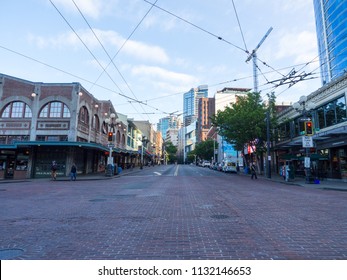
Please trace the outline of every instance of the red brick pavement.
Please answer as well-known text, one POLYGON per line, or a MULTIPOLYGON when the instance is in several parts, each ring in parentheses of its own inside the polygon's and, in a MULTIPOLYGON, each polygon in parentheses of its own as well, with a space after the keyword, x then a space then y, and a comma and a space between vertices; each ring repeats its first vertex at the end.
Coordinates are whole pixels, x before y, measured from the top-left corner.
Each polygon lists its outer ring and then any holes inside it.
MULTIPOLYGON (((111 180, 79 181, 74 182, 38 180, 25 183, 1 184, 0 189, 1 216, 0 225, 0 254, 1 258, 31 259, 182 259, 347 259, 347 192, 328 191, 306 188, 294 185, 290 186, 263 179, 251 181, 248 177, 237 175, 214 174, 206 170, 206 176, 158 176, 125 176, 111 180)), ((182 167, 182 170, 193 168, 197 167, 182 167)))

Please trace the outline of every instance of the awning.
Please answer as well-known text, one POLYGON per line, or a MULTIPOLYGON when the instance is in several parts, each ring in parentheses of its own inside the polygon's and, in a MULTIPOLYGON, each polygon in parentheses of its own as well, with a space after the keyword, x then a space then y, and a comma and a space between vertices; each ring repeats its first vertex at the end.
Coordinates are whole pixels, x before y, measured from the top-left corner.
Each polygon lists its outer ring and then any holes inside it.
MULTIPOLYGON (((298 156, 294 154, 284 154, 279 156, 279 158, 283 160, 297 160, 304 161, 305 156, 299 155, 301 156, 298 156)), ((316 154, 310 154, 310 159, 313 160, 328 160, 328 156, 324 155, 316 154)))
POLYGON ((14 149, 26 147, 40 146, 71 147, 78 147, 91 149, 95 149, 105 151, 109 151, 109 148, 105 146, 96 143, 82 142, 62 141, 19 141, 9 145, 1 145, 0 148, 3 149, 14 149))

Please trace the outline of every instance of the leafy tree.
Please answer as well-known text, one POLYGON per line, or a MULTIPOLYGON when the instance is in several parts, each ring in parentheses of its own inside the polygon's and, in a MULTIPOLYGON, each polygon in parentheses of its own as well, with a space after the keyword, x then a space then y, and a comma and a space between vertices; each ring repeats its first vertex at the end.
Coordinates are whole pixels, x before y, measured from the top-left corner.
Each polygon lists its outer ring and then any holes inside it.
POLYGON ((165 143, 166 151, 168 154, 168 162, 172 163, 176 161, 177 159, 176 152, 177 154, 177 147, 173 145, 173 143, 169 141, 165 143))
POLYGON ((232 104, 223 111, 219 111, 212 119, 213 124, 218 127, 220 130, 219 134, 223 136, 229 143, 233 144, 236 150, 242 150, 247 143, 250 146, 256 146, 257 153, 262 152, 264 145, 263 145, 266 138, 266 123, 265 119, 266 115, 266 107, 261 98, 260 94, 251 92, 244 96, 239 96, 236 103, 232 104))
MULTIPOLYGON (((206 160, 211 160, 212 157, 213 159, 214 153, 214 143, 215 141, 211 139, 208 139, 206 140, 196 144, 194 152, 198 158, 206 160)), ((215 143, 215 148, 218 148, 218 143, 215 143)))
POLYGON ((187 161, 190 163, 195 163, 196 157, 197 157, 195 151, 195 150, 188 152, 187 157, 187 161))

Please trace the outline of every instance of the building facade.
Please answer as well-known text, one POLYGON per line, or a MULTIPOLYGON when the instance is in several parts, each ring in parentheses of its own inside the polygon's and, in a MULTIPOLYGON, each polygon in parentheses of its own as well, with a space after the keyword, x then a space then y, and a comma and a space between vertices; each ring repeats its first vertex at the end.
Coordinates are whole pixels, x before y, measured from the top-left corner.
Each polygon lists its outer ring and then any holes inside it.
POLYGON ((207 98, 203 97, 198 100, 198 110, 197 131, 197 142, 205 141, 207 139, 207 135, 209 130, 212 125, 212 121, 211 119, 214 114, 215 110, 215 99, 213 98, 207 98))
POLYGON ((305 171, 304 164, 304 158, 309 157, 311 161, 311 168, 313 176, 321 178, 342 179, 347 181, 347 109, 346 105, 347 91, 347 73, 307 96, 307 104, 310 103, 314 105, 313 109, 307 112, 305 117, 302 112, 298 111, 293 108, 289 108, 279 113, 278 117, 280 125, 277 132, 278 139, 275 145, 275 165, 278 172, 281 165, 290 163, 295 174, 303 176, 305 171), (314 146, 308 149, 309 155, 307 155, 307 151, 303 146, 304 122, 307 118, 311 119, 313 123, 314 131, 312 138, 314 146))
POLYGON ((104 172, 108 159, 112 159, 114 164, 126 168, 130 163, 137 164, 139 157, 135 142, 128 137, 135 137, 137 128, 133 123, 129 124, 124 117, 118 116, 111 102, 97 99, 78 83, 37 83, 2 74, 0 75, 0 179, 7 178, 21 179, 27 178, 50 177, 52 160, 56 161, 58 165, 58 176, 67 176, 73 163, 77 165, 77 173, 82 174, 104 172), (112 141, 108 140, 108 134, 111 130, 113 134, 112 141))
POLYGON ((318 46, 320 61, 322 85, 325 84, 340 76, 347 71, 347 2, 339 0, 313 0, 314 5, 318 46))

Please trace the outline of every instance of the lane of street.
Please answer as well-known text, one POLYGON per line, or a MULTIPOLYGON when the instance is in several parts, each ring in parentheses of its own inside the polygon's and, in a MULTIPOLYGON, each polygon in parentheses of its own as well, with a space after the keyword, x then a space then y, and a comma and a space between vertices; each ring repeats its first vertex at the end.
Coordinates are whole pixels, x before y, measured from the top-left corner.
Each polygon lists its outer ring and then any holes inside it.
POLYGON ((109 180, 87 181, 56 181, 34 180, 24 183, 1 184, 0 201, 2 207, 0 225, 0 257, 22 259, 195 259, 347 259, 347 192, 312 189, 272 182, 265 179, 251 180, 249 176, 238 174, 226 174, 205 168, 187 165, 172 165, 168 166, 145 167, 142 171, 109 180))

